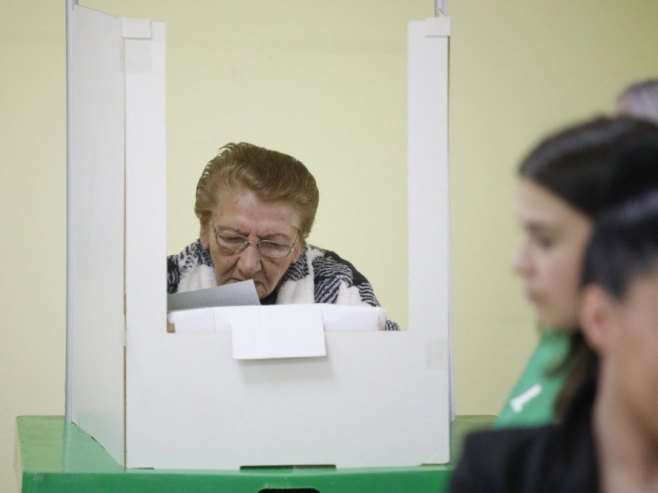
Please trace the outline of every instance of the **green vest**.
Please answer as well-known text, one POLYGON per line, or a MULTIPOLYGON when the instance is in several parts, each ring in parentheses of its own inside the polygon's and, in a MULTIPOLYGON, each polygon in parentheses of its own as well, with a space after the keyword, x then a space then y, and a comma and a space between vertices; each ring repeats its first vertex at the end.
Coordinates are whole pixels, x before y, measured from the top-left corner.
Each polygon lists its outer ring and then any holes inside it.
POLYGON ((556 376, 550 372, 562 361, 568 350, 569 344, 569 333, 564 331, 544 330, 539 342, 494 424, 494 428, 502 428, 544 425, 554 421, 554 401, 562 387, 564 380, 563 372, 556 376))

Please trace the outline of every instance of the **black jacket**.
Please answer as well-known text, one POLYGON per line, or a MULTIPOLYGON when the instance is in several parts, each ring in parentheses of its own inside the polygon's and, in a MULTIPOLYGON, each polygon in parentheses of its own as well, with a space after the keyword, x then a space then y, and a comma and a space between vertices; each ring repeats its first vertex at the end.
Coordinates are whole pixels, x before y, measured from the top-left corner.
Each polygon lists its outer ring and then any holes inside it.
POLYGON ((575 401, 565 423, 558 425, 550 425, 534 428, 504 429, 474 433, 467 438, 462 455, 452 478, 450 493, 598 493, 598 469, 591 420, 594 391, 589 389, 575 401))

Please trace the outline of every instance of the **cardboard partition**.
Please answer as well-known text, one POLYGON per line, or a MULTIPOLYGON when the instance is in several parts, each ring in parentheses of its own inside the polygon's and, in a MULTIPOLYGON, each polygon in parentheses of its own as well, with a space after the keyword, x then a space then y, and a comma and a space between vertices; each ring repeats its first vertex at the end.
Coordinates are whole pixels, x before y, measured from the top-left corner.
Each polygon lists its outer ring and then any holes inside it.
POLYGON ((165 154, 164 25, 146 20, 125 20, 68 3, 69 187, 67 369, 67 417, 100 442, 118 463, 131 467, 190 469, 236 469, 247 466, 331 465, 339 468, 408 466, 449 461, 450 373, 447 146, 447 64, 449 25, 445 19, 411 22, 409 32, 409 329, 400 333, 362 330, 324 331, 324 350, 313 356, 292 357, 236 358, 231 332, 214 332, 201 326, 197 334, 167 333, 165 280, 166 166, 165 154))
POLYGON ((125 325, 124 302, 125 270, 124 258, 125 228, 124 218, 125 206, 125 81, 122 66, 123 52, 122 19, 81 7, 69 1, 67 5, 67 82, 68 104, 67 221, 67 344, 66 417, 95 437, 118 462, 122 463, 125 449, 124 430, 124 359, 125 325))
POLYGON ((428 341, 413 337, 410 332, 379 332, 326 332, 327 356, 308 358, 237 360, 233 357, 230 332, 199 334, 163 334, 150 340, 151 347, 131 367, 134 378, 144 383, 136 404, 129 405, 128 421, 136 424, 130 431, 128 445, 128 467, 204 469, 236 469, 249 466, 299 466, 322 465, 340 468, 414 466, 448 462, 447 415, 448 388, 439 382, 447 380, 447 347, 437 340, 428 341))

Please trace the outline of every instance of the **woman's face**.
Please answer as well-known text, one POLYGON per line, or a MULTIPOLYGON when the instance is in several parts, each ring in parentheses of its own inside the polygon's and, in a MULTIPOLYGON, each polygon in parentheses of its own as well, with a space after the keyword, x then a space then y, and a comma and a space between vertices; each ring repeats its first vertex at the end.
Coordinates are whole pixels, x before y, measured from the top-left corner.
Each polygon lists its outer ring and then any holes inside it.
POLYGON ((302 240, 297 236, 300 222, 299 215, 291 205, 281 202, 261 202, 252 191, 240 187, 229 190, 223 190, 219 197, 217 210, 210 223, 202 227, 200 238, 203 246, 209 249, 214 266, 216 282, 220 285, 251 279, 254 281, 258 295, 262 299, 273 292, 292 263, 300 257, 302 240), (268 240, 284 246, 294 245, 290 254, 282 258, 273 259, 262 255, 256 245, 260 240, 268 240), (240 236, 247 238, 251 243, 235 254, 218 244, 215 231, 228 243, 238 241, 240 236))
POLYGON ((631 282, 623 301, 615 300, 595 286, 586 288, 582 297, 581 310, 584 331, 589 343, 598 352, 601 362, 599 394, 607 396, 614 400, 614 405, 620 407, 629 419, 626 423, 655 444, 658 443, 658 303, 658 275, 652 274, 638 277, 631 282))
POLYGON ((514 269, 524 281, 524 289, 526 297, 535 307, 539 321, 545 327, 555 329, 571 329, 577 326, 577 300, 583 252, 591 230, 591 220, 586 216, 546 189, 530 179, 522 178, 519 184, 518 214, 522 232, 522 237, 513 260, 514 269))

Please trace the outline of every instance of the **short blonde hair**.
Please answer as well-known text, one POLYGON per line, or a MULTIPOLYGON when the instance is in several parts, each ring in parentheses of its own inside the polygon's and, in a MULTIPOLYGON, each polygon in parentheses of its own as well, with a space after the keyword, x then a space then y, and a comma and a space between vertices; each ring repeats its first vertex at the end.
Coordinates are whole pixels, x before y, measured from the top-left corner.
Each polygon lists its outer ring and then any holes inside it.
POLYGON ((201 224, 202 228, 206 226, 216 212, 220 191, 241 186, 251 191, 263 202, 283 202, 293 206, 300 216, 299 228, 301 237, 306 239, 311 230, 319 202, 319 191, 314 177, 302 163, 291 156, 244 142, 239 143, 229 143, 219 149, 218 154, 205 167, 197 185, 196 192, 195 212, 201 224))

